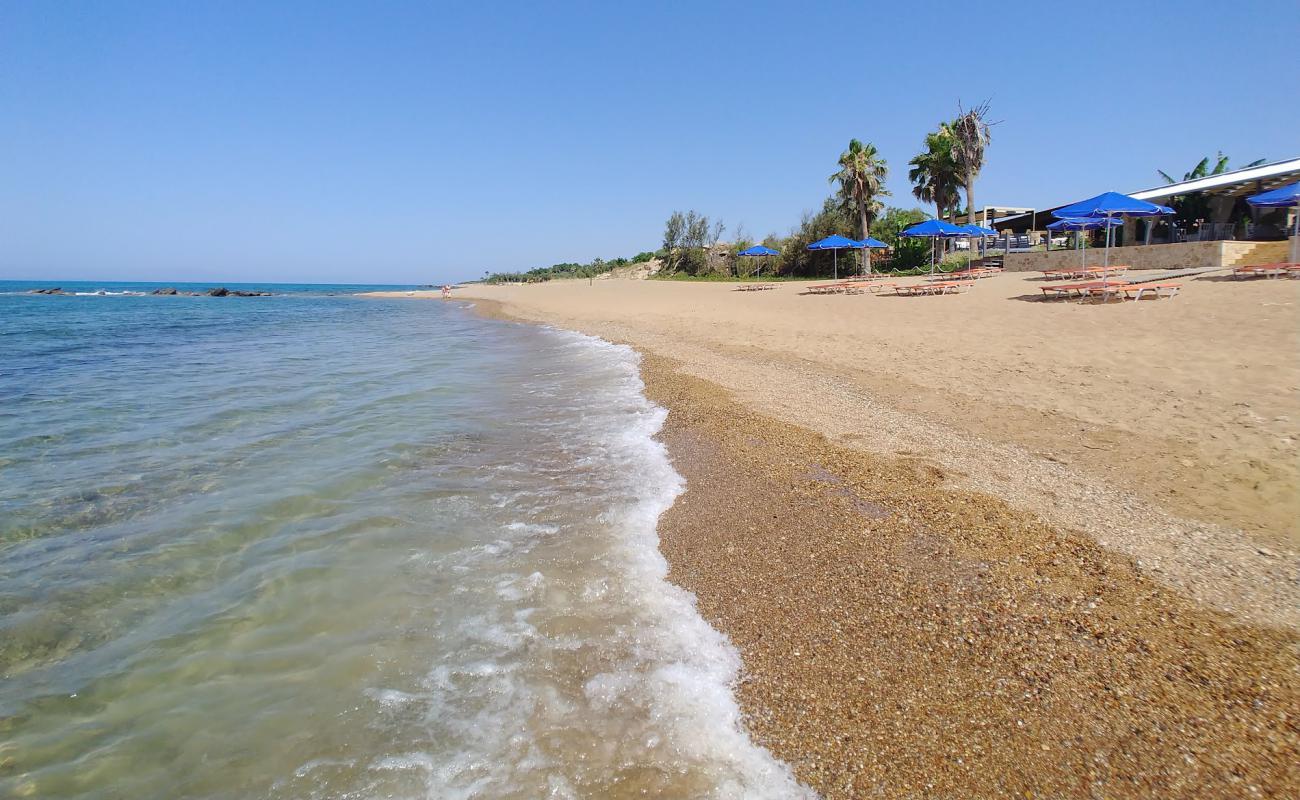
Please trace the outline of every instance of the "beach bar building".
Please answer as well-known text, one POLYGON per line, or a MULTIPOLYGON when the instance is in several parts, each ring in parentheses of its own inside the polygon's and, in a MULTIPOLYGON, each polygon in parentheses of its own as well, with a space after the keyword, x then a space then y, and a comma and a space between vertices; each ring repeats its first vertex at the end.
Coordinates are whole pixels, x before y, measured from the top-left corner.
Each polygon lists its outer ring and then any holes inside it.
MULTIPOLYGON (((1113 233, 1112 246, 1121 249, 1111 254, 1111 261, 1137 269, 1167 269, 1209 267, 1230 267, 1281 262, 1288 258, 1293 215, 1300 212, 1297 208, 1256 208, 1245 202, 1245 198, 1300 180, 1300 158, 1295 158, 1127 193, 1134 198, 1173 207, 1177 213, 1171 217, 1128 218, 1113 233)), ((1011 248, 1002 261, 1007 271, 1029 271, 1077 267, 1079 255, 1071 249, 1051 249, 1045 227, 1056 219, 1051 213, 1062 205, 1011 214, 989 221, 988 226, 1026 246, 1011 248)))

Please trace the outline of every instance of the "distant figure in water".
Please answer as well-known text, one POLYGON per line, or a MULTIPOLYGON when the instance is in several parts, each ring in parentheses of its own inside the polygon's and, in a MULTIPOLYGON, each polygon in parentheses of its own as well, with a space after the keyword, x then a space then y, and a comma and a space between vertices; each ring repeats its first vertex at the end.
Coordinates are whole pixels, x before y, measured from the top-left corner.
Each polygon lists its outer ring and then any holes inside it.
POLYGON ((442 297, 445 299, 449 298, 451 295, 452 286, 448 285, 444 285, 441 287, 442 297))

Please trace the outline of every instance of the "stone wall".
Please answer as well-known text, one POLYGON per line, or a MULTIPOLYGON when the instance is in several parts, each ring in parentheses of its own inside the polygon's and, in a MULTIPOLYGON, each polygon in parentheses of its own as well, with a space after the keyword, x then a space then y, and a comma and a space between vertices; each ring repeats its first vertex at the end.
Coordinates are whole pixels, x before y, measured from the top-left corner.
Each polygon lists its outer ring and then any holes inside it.
MULTIPOLYGON (((1111 248, 1110 264, 1127 266, 1134 269, 1178 269, 1204 267, 1223 267, 1276 262, 1285 259, 1287 242, 1206 241, 1111 248)), ((1045 252, 1011 253, 1004 258, 1004 269, 1014 272, 1077 268, 1081 264, 1080 254, 1076 249, 1045 252)), ((1087 265, 1101 267, 1104 257, 1104 248, 1089 248, 1086 253, 1087 265)))

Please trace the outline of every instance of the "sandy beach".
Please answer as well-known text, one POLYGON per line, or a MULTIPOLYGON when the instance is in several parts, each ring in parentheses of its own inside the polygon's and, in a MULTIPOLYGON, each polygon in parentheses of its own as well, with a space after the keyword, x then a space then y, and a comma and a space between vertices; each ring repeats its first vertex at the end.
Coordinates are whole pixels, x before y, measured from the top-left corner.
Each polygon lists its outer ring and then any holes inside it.
POLYGON ((734 284, 606 280, 459 289, 455 296, 510 318, 565 327, 632 345, 643 353, 647 392, 671 411, 664 438, 689 490, 661 520, 662 545, 676 582, 696 593, 703 614, 730 637, 745 657, 746 678, 738 690, 754 735, 826 797, 945 797, 1286 796, 1300 787, 1297 667, 1300 397, 1300 282, 1187 277, 1178 299, 1098 305, 1041 301, 1036 274, 987 278, 967 294, 941 297, 808 296, 796 282, 764 293, 736 293, 734 284))

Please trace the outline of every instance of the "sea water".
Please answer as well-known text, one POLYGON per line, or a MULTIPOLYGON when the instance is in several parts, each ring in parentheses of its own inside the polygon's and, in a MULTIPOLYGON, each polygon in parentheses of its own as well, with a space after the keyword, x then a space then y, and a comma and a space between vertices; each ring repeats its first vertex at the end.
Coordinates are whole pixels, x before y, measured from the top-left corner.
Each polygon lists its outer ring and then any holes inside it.
POLYGON ((148 297, 149 285, 64 285, 70 296, 26 295, 31 284, 0 284, 0 798, 769 798, 806 796, 786 767, 747 739, 732 691, 738 655, 696 612, 691 594, 668 584, 655 521, 684 488, 656 435, 666 413, 645 399, 633 351, 577 334, 481 319, 457 303, 359 298, 352 287, 270 287, 275 298, 148 297))

